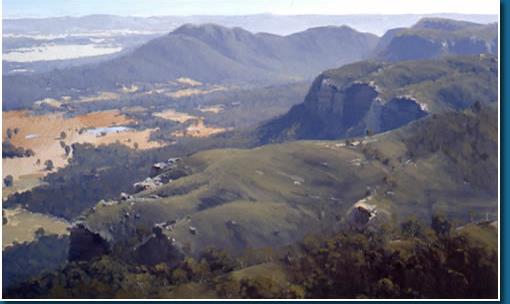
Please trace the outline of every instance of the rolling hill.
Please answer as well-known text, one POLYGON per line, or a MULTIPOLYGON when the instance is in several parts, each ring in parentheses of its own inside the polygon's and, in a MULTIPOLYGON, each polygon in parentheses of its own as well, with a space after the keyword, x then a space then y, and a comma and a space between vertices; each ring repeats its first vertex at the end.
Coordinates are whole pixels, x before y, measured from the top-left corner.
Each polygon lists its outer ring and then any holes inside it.
POLYGON ((234 254, 241 254, 250 248, 275 247, 294 243, 309 234, 342 230, 351 225, 358 225, 359 219, 352 219, 353 207, 375 208, 375 218, 361 222, 377 229, 381 224, 394 225, 409 217, 426 219, 437 213, 444 213, 451 219, 462 223, 479 220, 497 219, 497 112, 493 107, 477 106, 464 111, 433 114, 395 131, 369 137, 345 141, 304 141, 264 146, 249 150, 233 149, 210 150, 194 154, 155 174, 145 184, 160 180, 155 185, 140 189, 138 193, 101 203, 83 214, 76 223, 71 234, 70 256, 72 260, 81 260, 108 253, 144 264, 152 264, 179 259, 180 253, 196 255, 210 246, 225 249, 234 254))

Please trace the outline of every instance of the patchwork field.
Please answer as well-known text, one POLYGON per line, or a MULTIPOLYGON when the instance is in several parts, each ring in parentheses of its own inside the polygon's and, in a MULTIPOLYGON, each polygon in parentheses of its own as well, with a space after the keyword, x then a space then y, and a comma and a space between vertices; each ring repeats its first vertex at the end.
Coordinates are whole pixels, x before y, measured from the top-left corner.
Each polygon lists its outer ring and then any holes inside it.
POLYGON ((223 128, 208 126, 204 123, 204 121, 202 117, 194 120, 186 129, 181 131, 177 131, 171 134, 177 137, 183 137, 187 136, 196 137, 206 137, 227 131, 227 129, 223 128))
POLYGON ((187 113, 178 112, 173 109, 169 109, 152 115, 158 117, 165 119, 181 123, 191 122, 184 128, 186 129, 173 132, 172 135, 176 137, 182 137, 186 136, 197 137, 207 137, 219 133, 226 131, 227 129, 218 127, 208 126, 204 123, 204 118, 191 115, 187 113))
POLYGON ((174 98, 178 98, 187 97, 195 95, 200 95, 207 94, 215 92, 222 91, 226 90, 226 88, 221 86, 213 86, 212 88, 208 89, 188 88, 180 90, 173 92, 165 92, 166 96, 174 98))
POLYGON ((10 129, 11 136, 10 141, 14 146, 34 150, 35 156, 16 158, 3 158, 3 177, 10 175, 15 179, 13 189, 27 190, 36 185, 33 181, 48 174, 52 170, 46 170, 45 161, 52 160, 55 169, 65 167, 69 157, 72 157, 72 152, 67 156, 63 145, 70 146, 74 143, 90 143, 95 145, 108 144, 118 142, 132 148, 147 149, 158 147, 161 143, 149 141, 150 133, 156 129, 134 130, 124 126, 138 123, 115 110, 110 111, 94 112, 69 118, 65 117, 63 113, 54 113, 42 115, 32 115, 27 111, 19 111, 3 112, 3 137, 7 139, 7 130, 10 129))
POLYGON ((194 116, 190 115, 186 113, 178 112, 173 109, 169 109, 161 112, 153 113, 153 116, 181 123, 183 123, 189 120, 197 118, 194 116))
POLYGON ((211 113, 216 114, 220 113, 224 111, 224 106, 220 104, 219 105, 215 105, 203 107, 199 108, 200 111, 204 113, 211 113))
POLYGON ((26 175, 20 176, 18 180, 10 187, 3 187, 2 196, 2 201, 5 201, 11 194, 24 192, 43 184, 41 178, 43 175, 41 172, 36 174, 26 175))

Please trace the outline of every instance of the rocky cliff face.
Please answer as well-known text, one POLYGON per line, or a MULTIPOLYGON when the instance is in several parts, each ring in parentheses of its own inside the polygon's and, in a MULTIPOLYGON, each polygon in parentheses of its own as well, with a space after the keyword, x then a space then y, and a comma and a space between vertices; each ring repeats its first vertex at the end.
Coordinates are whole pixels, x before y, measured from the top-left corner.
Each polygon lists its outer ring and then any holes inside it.
POLYGON ((333 79, 325 77, 320 78, 320 85, 312 93, 311 97, 305 101, 305 105, 309 111, 314 111, 321 119, 325 123, 333 130, 327 132, 334 133, 344 131, 356 125, 365 115, 377 97, 377 92, 374 86, 367 83, 354 83, 343 90, 333 79))
POLYGON ((382 107, 379 117, 380 121, 379 127, 376 131, 382 132, 394 129, 425 116, 427 114, 427 110, 424 106, 420 105, 418 101, 411 97, 407 96, 400 96, 392 99, 382 107))
POLYGON ((397 97, 387 101, 382 98, 375 83, 357 81, 343 87, 333 79, 322 75, 315 81, 304 103, 296 106, 287 114, 269 123, 261 128, 264 140, 269 142, 290 139, 335 139, 349 137, 361 136, 367 133, 376 133, 394 129, 427 115, 427 109, 420 105, 418 101, 411 97, 397 97))
MULTIPOLYGON (((255 133, 261 143, 281 142, 286 140, 305 139, 336 139, 361 136, 383 132, 401 127, 430 113, 438 113, 447 110, 461 110, 471 106, 476 102, 494 104, 497 98, 497 61, 494 56, 483 54, 475 56, 460 56, 431 60, 409 61, 394 63, 384 63, 369 61, 360 62, 324 72, 315 79, 303 103, 295 106, 286 114, 261 125, 255 133)), ((435 43, 431 42, 430 47, 434 48, 435 43)))

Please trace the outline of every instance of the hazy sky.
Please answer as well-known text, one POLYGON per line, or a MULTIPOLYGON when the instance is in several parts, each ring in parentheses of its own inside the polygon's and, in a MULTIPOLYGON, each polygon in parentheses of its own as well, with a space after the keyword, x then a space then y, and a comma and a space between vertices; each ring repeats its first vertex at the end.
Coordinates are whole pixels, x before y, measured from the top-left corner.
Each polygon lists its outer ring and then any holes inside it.
POLYGON ((143 16, 170 15, 241 15, 265 13, 294 15, 299 14, 397 14, 412 13, 416 14, 437 13, 498 14, 499 0, 3 0, 3 18, 62 16, 80 16, 94 14, 105 14, 143 16))

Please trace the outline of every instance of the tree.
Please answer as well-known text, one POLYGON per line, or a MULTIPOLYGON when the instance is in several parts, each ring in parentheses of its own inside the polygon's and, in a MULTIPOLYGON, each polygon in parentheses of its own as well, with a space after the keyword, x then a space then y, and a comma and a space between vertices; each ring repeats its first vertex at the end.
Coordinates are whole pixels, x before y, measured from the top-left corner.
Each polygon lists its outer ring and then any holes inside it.
POLYGON ((66 134, 63 130, 60 134, 60 138, 63 139, 67 138, 66 137, 66 134))
POLYGON ((205 260, 209 266, 211 272, 218 273, 226 273, 232 271, 238 267, 238 262, 225 251, 212 248, 208 248, 201 256, 201 260, 205 260))
POLYGON ((446 216, 439 214, 435 214, 432 218, 431 228, 434 230, 439 237, 445 237, 449 236, 451 228, 451 224, 446 217, 446 216))
POLYGON ((24 153, 25 157, 30 157, 35 155, 35 152, 31 149, 26 149, 24 153))
POLYGON ((139 144, 136 142, 135 141, 134 145, 133 145, 135 149, 138 149, 139 148, 139 144))
POLYGON ((242 279, 240 283, 240 294, 241 298, 246 298, 250 299, 263 298, 269 299, 270 298, 282 298, 283 291, 273 279, 267 277, 261 276, 257 276, 255 277, 242 279))
POLYGON ((52 161, 53 160, 46 160, 44 164, 46 168, 46 170, 50 171, 54 169, 54 165, 52 161))
POLYGON ((422 235, 423 229, 422 224, 414 217, 411 218, 401 223, 401 229, 403 234, 408 237, 417 237, 422 235))
POLYGON ((9 128, 7 128, 6 133, 7 137, 10 139, 12 136, 12 130, 9 128))
POLYGON ((63 140, 60 140, 60 143, 59 141, 61 148, 64 148, 66 145, 64 141, 63 140))
POLYGON ((3 182, 4 180, 4 185, 7 187, 11 187, 13 184, 13 177, 12 175, 8 175, 4 178, 3 182))
POLYGON ((67 145, 64 147, 64 148, 66 156, 70 156, 69 155, 71 151, 71 147, 67 145))
POLYGON ((37 239, 38 239, 45 235, 45 231, 43 227, 39 227, 34 233, 34 234, 36 238, 37 239))

